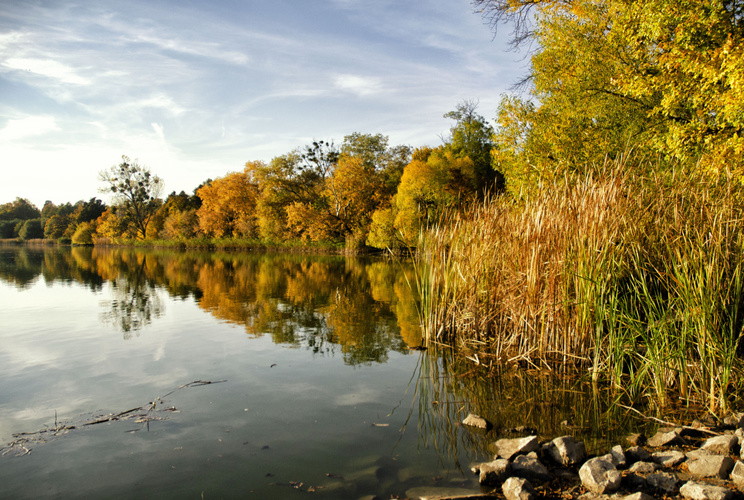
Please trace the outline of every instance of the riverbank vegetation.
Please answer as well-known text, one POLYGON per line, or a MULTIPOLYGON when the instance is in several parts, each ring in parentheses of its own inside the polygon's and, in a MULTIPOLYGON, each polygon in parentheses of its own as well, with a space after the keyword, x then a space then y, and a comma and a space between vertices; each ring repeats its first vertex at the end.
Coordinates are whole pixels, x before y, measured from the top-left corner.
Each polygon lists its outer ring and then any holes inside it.
POLYGON ((610 1, 549 2, 482 0, 474 2, 492 23, 512 21, 514 44, 533 43, 528 96, 508 96, 501 102, 492 165, 504 174, 508 194, 442 216, 441 223, 422 235, 418 285, 422 293, 422 315, 428 339, 467 349, 476 363, 520 362, 528 366, 574 368, 590 373, 594 381, 606 381, 633 399, 648 395, 661 406, 674 399, 703 404, 711 412, 724 414, 737 399, 743 373, 741 336, 744 323, 742 268, 744 189, 742 185, 744 141, 741 136, 744 121, 743 6, 740 2, 651 2, 642 4, 610 1))
POLYGON ((248 161, 243 170, 205 181, 192 195, 174 192, 161 201, 149 170, 126 157, 102 176, 107 191, 120 195, 135 183, 140 189, 106 207, 98 199, 59 206, 49 203, 40 211, 21 198, 0 208, 0 232, 3 237, 49 238, 76 243, 107 244, 125 242, 205 248, 291 247, 311 244, 356 251, 367 248, 414 251, 417 256, 415 284, 421 299, 420 318, 429 340, 464 348, 476 363, 520 362, 530 366, 587 370, 594 381, 605 381, 633 397, 650 396, 662 405, 676 397, 701 403, 717 414, 735 404, 743 373, 741 336, 744 320, 743 242, 744 4, 736 0, 691 2, 596 0, 473 0, 474 7, 494 26, 511 26, 513 47, 530 48, 530 70, 518 92, 502 97, 494 128, 477 111, 476 101, 463 101, 445 116, 455 121, 448 136, 439 147, 390 146, 385 135, 352 133, 339 146, 320 140, 268 161, 248 161))

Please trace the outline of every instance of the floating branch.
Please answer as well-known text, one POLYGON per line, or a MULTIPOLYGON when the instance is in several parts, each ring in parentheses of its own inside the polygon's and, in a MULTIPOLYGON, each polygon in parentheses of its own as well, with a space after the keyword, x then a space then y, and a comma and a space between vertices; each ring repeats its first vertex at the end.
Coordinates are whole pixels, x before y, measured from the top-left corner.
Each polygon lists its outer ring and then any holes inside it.
POLYGON ((226 380, 211 381, 197 380, 180 386, 144 405, 120 412, 95 417, 77 425, 65 425, 58 422, 56 409, 54 428, 48 428, 33 432, 22 432, 13 434, 14 440, 0 448, 0 456, 10 455, 21 456, 29 454, 33 450, 26 445, 33 444, 45 443, 59 436, 81 427, 91 426, 103 423, 136 418, 135 423, 146 423, 149 431, 149 420, 165 420, 165 418, 150 414, 155 411, 162 412, 174 412, 178 411, 175 406, 163 407, 164 398, 182 389, 225 382, 226 380))

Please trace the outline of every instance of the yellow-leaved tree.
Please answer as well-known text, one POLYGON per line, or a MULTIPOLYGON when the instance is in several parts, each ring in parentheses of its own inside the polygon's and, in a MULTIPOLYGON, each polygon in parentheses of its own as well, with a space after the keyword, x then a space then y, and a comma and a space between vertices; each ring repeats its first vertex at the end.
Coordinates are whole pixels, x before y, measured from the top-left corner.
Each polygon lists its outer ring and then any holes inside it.
POLYGON ((258 190, 257 185, 251 181, 248 167, 242 172, 232 172, 221 178, 216 179, 198 189, 196 193, 203 203, 196 213, 199 220, 199 228, 205 235, 219 238, 226 237, 254 237, 258 235, 255 209, 258 190))

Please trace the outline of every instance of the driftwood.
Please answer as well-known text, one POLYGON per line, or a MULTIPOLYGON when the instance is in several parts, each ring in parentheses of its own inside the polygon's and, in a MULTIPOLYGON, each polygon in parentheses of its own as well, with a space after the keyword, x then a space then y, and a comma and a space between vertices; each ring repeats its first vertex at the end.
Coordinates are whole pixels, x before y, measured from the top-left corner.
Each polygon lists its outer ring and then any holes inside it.
POLYGON ((174 406, 166 407, 163 399, 182 389, 225 382, 226 380, 211 381, 197 380, 180 386, 144 405, 116 413, 105 415, 99 415, 91 419, 75 425, 62 424, 58 422, 56 410, 54 427, 47 428, 32 432, 21 432, 13 434, 14 440, 0 448, 0 456, 11 455, 16 456, 31 454, 32 448, 26 445, 45 443, 57 437, 79 428, 115 421, 136 419, 134 423, 145 423, 148 430, 150 420, 162 420, 166 418, 154 415, 154 412, 178 412, 177 408, 174 406))

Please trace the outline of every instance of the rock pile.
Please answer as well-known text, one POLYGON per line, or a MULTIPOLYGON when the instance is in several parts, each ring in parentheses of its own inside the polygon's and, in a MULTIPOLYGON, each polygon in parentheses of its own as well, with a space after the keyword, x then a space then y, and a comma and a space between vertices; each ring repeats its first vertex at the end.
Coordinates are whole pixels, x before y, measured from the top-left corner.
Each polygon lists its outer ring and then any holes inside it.
MULTIPOLYGON (((530 500, 542 497, 588 500, 602 499, 643 500, 654 498, 682 498, 690 500, 732 500, 744 497, 744 415, 729 420, 732 424, 715 435, 708 430, 683 427, 661 429, 643 445, 615 446, 605 455, 588 458, 584 444, 569 436, 558 437, 547 442, 540 442, 537 436, 498 440, 494 444, 496 454, 493 461, 473 465, 472 471, 479 475, 480 485, 493 489, 492 493, 485 493, 481 498, 506 498, 510 500, 530 500)), ((643 438, 636 436, 629 443, 643 443, 643 438)))

